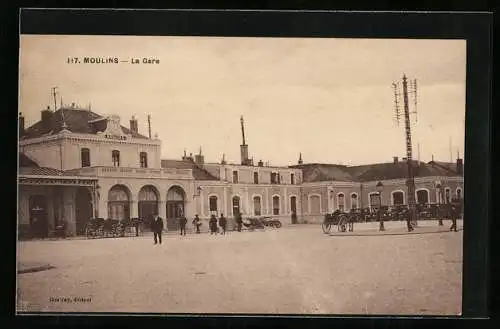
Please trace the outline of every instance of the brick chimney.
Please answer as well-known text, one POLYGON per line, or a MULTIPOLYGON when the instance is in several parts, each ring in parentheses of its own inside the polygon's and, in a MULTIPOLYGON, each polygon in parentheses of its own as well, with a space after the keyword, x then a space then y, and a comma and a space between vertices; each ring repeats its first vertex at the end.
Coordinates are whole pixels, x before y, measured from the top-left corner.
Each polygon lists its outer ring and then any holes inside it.
POLYGON ((132 133, 138 134, 138 122, 136 118, 134 117, 136 116, 132 116, 132 119, 130 121, 130 129, 132 133))
POLYGON ((398 164, 399 162, 399 158, 397 157, 393 157, 393 162, 394 164, 398 164))
POLYGON ((463 159, 458 158, 456 164, 456 171, 459 175, 463 175, 463 159))
POLYGON ((19 113, 19 135, 21 138, 24 134, 25 128, 25 119, 22 113, 19 113))
POLYGON ((258 165, 258 167, 263 167, 264 165, 263 161, 261 160, 259 160, 258 165))
POLYGON ((195 163, 199 165, 203 165, 204 163, 204 156, 203 156, 201 147, 200 146, 199 154, 195 155, 195 163))
POLYGON ((47 106, 47 108, 41 111, 41 118, 42 126, 45 131, 49 131, 52 127, 51 128, 52 124, 51 120, 54 112, 50 109, 50 106, 47 106))

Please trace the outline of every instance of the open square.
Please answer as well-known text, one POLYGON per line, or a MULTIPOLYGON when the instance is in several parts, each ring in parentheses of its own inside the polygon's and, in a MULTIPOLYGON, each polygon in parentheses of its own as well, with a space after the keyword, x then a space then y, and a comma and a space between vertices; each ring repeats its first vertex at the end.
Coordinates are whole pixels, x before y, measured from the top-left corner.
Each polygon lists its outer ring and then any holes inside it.
POLYGON ((444 221, 444 226, 439 229, 436 221, 422 221, 414 233, 405 233, 403 222, 387 222, 385 234, 377 234, 377 223, 356 224, 354 234, 333 232, 329 235, 324 235, 319 225, 301 225, 250 232, 230 232, 226 235, 190 234, 182 237, 174 233, 165 235, 162 245, 154 245, 152 235, 128 238, 87 240, 27 241, 18 243, 18 270, 25 264, 47 264, 55 268, 31 273, 18 274, 17 310, 28 312, 109 312, 295 314, 340 314, 457 315, 461 313, 462 279, 462 232, 448 232, 449 221, 444 221))

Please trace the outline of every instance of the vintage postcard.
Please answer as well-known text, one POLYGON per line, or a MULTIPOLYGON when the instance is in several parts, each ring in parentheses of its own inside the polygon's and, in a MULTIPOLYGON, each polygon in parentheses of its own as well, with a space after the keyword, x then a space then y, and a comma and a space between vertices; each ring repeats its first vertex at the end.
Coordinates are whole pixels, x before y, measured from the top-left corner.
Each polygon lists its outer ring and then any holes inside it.
POLYGON ((462 277, 466 64, 466 40, 153 36, 21 35, 19 75, 19 138, 17 280, 16 309, 18 313, 61 312, 191 313, 214 314, 461 315, 462 309, 462 277))

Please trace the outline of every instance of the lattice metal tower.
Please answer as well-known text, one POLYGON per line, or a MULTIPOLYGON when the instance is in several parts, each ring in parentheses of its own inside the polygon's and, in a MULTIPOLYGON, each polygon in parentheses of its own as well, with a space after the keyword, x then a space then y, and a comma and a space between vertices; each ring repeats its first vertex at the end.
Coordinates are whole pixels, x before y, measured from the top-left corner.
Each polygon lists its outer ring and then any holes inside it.
POLYGON ((407 176, 406 183, 408 191, 407 197, 409 209, 408 229, 410 232, 417 223, 417 218, 415 194, 415 183, 413 169, 413 162, 411 128, 412 124, 411 115, 414 115, 414 122, 417 123, 417 80, 415 79, 408 81, 406 75, 403 75, 402 80, 392 84, 394 91, 395 115, 395 120, 398 126, 399 126, 402 115, 404 117, 405 129, 407 160, 407 176), (413 101, 413 109, 410 111, 410 96, 413 101), (403 109, 399 106, 403 102, 403 109))

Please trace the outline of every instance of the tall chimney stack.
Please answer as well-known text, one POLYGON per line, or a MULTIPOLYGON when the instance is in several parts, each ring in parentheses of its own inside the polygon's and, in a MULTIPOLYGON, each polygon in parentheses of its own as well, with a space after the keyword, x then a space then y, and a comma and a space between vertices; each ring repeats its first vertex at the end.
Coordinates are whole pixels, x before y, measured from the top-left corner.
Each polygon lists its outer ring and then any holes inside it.
POLYGON ((130 129, 132 133, 138 134, 138 122, 136 118, 134 117, 136 116, 132 116, 132 119, 130 121, 130 129))
POLYGON ((50 106, 47 106, 47 108, 41 111, 41 118, 42 126, 45 132, 47 132, 51 129, 52 123, 51 123, 53 112, 50 108, 50 106))
POLYGON ((25 127, 25 119, 22 113, 20 111, 19 116, 19 137, 22 137, 24 135, 25 127))
POLYGON ((394 164, 398 164, 399 162, 399 158, 397 157, 393 157, 393 162, 394 164))
POLYGON ((463 175, 463 159, 458 158, 456 162, 456 171, 459 175, 463 175))
POLYGON ((243 116, 240 117, 242 136, 242 143, 240 146, 241 160, 241 164, 243 165, 247 165, 249 164, 248 153, 248 145, 246 145, 244 127, 244 121, 243 116))

